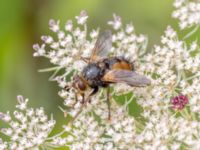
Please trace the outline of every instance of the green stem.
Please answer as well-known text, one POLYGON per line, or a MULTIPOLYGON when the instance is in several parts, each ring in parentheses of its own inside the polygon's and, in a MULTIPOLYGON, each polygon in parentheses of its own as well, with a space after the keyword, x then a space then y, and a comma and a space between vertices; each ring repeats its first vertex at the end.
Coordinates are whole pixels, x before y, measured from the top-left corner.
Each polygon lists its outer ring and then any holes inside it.
POLYGON ((198 24, 194 29, 183 37, 183 40, 185 40, 191 36, 198 30, 199 26, 198 24))
POLYGON ((62 67, 60 67, 56 69, 54 73, 50 76, 49 81, 53 81, 54 79, 54 78, 60 70, 62 67))
POLYGON ((48 72, 53 71, 59 69, 60 69, 62 68, 57 66, 55 67, 47 68, 43 69, 39 69, 38 72, 48 72))
POLYGON ((193 120, 197 120, 197 119, 194 112, 191 112, 191 116, 193 120))
POLYGON ((197 74, 192 76, 191 76, 185 79, 187 81, 188 81, 200 76, 199 74, 197 74))
POLYGON ((135 119, 134 121, 137 128, 141 129, 142 130, 146 127, 141 123, 139 122, 135 119))
POLYGON ((179 111, 182 117, 186 118, 190 120, 191 119, 191 115, 189 113, 186 108, 184 109, 180 111, 179 111))

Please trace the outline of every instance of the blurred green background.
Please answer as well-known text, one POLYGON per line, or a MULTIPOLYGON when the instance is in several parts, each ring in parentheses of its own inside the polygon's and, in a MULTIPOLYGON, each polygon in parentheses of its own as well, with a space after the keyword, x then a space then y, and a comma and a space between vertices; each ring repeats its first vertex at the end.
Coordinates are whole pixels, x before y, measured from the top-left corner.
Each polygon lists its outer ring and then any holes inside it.
POLYGON ((149 49, 156 43, 159 44, 160 38, 168 24, 174 25, 175 23, 171 17, 171 13, 173 9, 172 4, 173 0, 95 0, 0 0, 0 111, 3 112, 14 109, 16 102, 16 95, 21 94, 30 99, 29 105, 36 107, 43 106, 47 112, 49 114, 53 113, 56 120, 64 122, 63 115, 57 106, 62 104, 62 99, 57 94, 59 90, 56 83, 47 81, 51 74, 49 73, 38 73, 38 69, 49 67, 51 66, 47 59, 41 58, 33 58, 32 55, 33 51, 32 46, 35 43, 40 42, 40 36, 49 33, 48 24, 49 19, 59 19, 62 25, 64 25, 68 19, 72 19, 83 9, 87 11, 89 15, 88 25, 90 30, 97 27, 103 27, 107 26, 107 21, 112 18, 112 14, 115 13, 122 17, 122 22, 127 23, 132 22, 135 27, 137 33, 142 33, 148 35, 149 39, 149 49))

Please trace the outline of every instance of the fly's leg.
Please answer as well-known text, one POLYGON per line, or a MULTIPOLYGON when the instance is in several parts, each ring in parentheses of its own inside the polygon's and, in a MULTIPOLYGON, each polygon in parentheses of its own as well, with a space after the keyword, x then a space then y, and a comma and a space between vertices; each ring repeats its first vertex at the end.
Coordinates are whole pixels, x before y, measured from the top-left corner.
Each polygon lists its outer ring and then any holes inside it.
POLYGON ((74 108, 76 104, 77 104, 79 100, 78 99, 78 94, 81 95, 81 99, 82 98, 80 102, 82 104, 86 103, 85 102, 85 95, 86 94, 82 93, 75 92, 74 95, 75 93, 74 97, 75 95, 75 102, 72 107, 73 108, 74 108))
POLYGON ((72 106, 73 109, 76 104, 77 104, 78 100, 77 92, 74 93, 75 101, 75 102, 72 106))
POLYGON ((81 61, 82 59, 85 63, 89 63, 90 58, 82 57, 81 56, 81 61))
POLYGON ((135 61, 132 61, 131 63, 132 71, 135 71, 135 61))
POLYGON ((108 108, 108 120, 112 119, 111 118, 111 114, 110 103, 110 88, 108 86, 106 96, 107 101, 106 99, 107 102, 108 108))
MULTIPOLYGON (((78 93, 79 92, 74 92, 75 102, 72 106, 73 109, 76 104, 77 104, 78 100, 78 95, 77 97, 78 93)), ((70 90, 70 86, 68 85, 67 85, 64 87, 66 91, 69 91, 70 90)), ((74 87, 73 84, 72 86, 74 87)))
POLYGON ((94 87, 92 92, 89 94, 88 98, 88 102, 91 103, 91 96, 97 93, 99 88, 98 87, 94 87))
POLYGON ((83 92, 81 95, 82 97, 81 104, 84 104, 85 102, 85 94, 83 92))

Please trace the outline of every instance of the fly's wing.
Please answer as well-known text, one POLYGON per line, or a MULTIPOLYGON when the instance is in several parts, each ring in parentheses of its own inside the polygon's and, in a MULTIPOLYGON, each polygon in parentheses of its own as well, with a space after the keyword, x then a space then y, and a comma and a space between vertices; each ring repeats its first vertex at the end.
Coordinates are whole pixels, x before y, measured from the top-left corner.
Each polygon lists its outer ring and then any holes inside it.
POLYGON ((142 75, 140 75, 134 72, 126 70, 110 70, 112 71, 107 71, 109 72, 105 74, 103 78, 103 81, 107 82, 116 83, 125 83, 131 86, 136 87, 143 87, 148 85, 152 82, 144 76, 142 75))
POLYGON ((94 47, 92 50, 92 55, 91 53, 90 61, 94 61, 100 57, 102 57, 107 55, 109 50, 111 49, 112 45, 112 34, 110 30, 106 30, 102 33, 100 33, 99 37, 98 37, 94 47))

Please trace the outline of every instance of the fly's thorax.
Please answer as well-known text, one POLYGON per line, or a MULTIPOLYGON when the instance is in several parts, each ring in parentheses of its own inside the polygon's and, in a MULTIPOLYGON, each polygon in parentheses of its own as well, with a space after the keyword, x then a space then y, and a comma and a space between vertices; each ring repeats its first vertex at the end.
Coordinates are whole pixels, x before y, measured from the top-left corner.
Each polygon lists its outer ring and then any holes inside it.
POLYGON ((103 84, 101 80, 103 76, 105 71, 104 70, 104 69, 100 67, 97 63, 93 63, 89 64, 83 69, 82 74, 85 79, 85 81, 86 79, 90 87, 101 86, 103 85, 101 84, 103 84))

